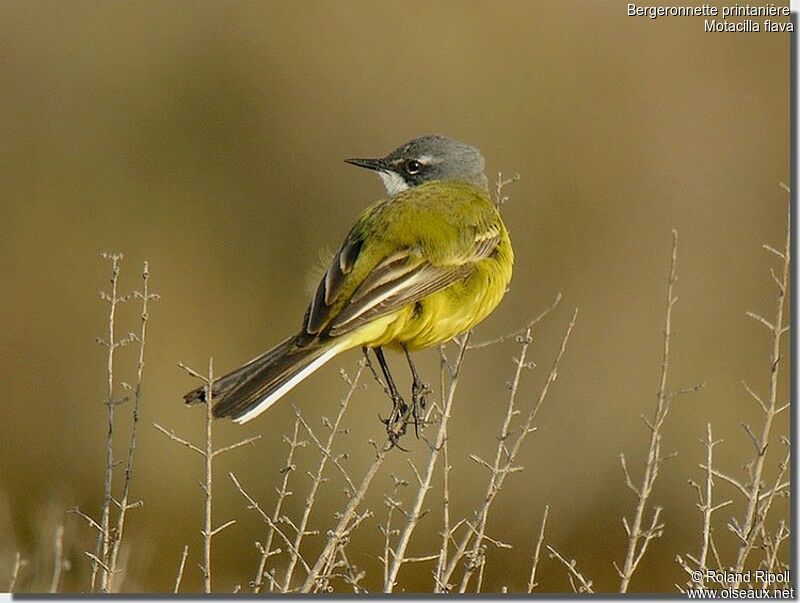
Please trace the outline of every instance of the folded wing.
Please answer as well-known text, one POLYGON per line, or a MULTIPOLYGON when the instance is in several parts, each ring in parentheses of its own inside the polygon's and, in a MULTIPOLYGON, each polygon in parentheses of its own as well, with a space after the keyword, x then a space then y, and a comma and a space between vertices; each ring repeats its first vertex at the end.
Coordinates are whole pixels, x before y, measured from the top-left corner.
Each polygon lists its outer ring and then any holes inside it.
POLYGON ((352 331, 372 320, 385 316, 414 303, 467 277, 477 261, 487 257, 494 251, 500 239, 499 229, 492 228, 476 234, 473 244, 468 252, 448 263, 434 264, 428 261, 418 247, 407 247, 399 250, 378 262, 355 288, 350 287, 348 293, 343 285, 358 259, 364 245, 357 241, 345 241, 319 285, 307 312, 304 324, 304 336, 310 339, 322 336, 337 337, 352 331))

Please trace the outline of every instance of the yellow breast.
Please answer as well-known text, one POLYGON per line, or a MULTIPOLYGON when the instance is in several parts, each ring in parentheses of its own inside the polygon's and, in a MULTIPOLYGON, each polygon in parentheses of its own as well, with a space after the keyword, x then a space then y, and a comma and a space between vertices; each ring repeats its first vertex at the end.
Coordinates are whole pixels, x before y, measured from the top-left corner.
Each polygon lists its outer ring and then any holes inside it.
POLYGON ((363 332, 359 334, 360 345, 396 347, 404 345, 410 350, 419 350, 439 344, 471 329, 489 315, 497 306, 504 296, 512 275, 513 261, 513 251, 507 233, 503 227, 502 239, 493 254, 477 263, 474 269, 467 278, 427 297, 413 305, 402 309, 365 327, 363 332))

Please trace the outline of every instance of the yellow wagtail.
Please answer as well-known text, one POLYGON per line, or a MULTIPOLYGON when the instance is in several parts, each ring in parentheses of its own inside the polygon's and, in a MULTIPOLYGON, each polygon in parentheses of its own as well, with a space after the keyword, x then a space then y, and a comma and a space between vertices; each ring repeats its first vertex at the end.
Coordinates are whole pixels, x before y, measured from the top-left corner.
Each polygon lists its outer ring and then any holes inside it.
MULTIPOLYGON (((381 159, 350 159, 346 162, 376 171, 384 182, 388 196, 365 209, 357 219, 320 282, 306 312, 300 331, 241 367, 216 380, 213 385, 214 415, 244 423, 259 415, 310 374, 343 351, 357 347, 372 348, 379 361, 395 406, 388 427, 402 419, 404 432, 408 409, 392 380, 382 352, 383 346, 404 350, 412 371, 415 403, 422 386, 408 352, 439 344, 471 329, 493 311, 503 297, 512 274, 513 252, 507 230, 489 195, 483 157, 477 148, 437 134, 411 140, 381 159)), ((188 404, 205 401, 204 388, 198 388, 183 396, 188 404)))

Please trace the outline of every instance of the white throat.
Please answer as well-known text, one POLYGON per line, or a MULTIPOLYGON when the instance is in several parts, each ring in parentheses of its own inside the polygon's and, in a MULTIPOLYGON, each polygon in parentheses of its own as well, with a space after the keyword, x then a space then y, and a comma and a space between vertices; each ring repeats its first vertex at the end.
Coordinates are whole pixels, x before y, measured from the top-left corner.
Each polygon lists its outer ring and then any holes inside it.
POLYGON ((410 187, 401 176, 394 172, 390 171, 378 171, 378 175, 381 177, 387 192, 390 196, 406 190, 410 187))

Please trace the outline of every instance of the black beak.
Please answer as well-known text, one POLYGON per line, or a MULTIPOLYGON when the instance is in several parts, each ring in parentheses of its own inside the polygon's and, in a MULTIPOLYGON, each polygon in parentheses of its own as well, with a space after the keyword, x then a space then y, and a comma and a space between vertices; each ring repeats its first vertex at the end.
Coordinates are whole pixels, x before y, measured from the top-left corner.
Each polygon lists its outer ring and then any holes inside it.
POLYGON ((385 162, 381 159, 369 159, 351 158, 343 160, 347 163, 360 167, 372 170, 379 171, 387 169, 385 162))

